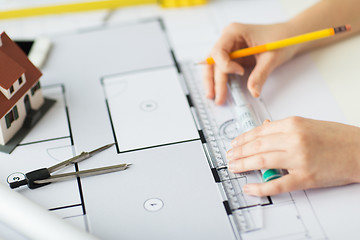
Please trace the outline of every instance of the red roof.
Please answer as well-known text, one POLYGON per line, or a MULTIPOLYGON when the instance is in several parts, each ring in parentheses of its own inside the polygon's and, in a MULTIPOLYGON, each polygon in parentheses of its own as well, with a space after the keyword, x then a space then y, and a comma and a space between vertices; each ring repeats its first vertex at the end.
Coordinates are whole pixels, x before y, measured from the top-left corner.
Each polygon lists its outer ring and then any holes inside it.
POLYGON ((14 43, 4 32, 0 35, 2 44, 0 48, 0 64, 2 64, 4 60, 7 67, 10 63, 6 61, 10 58, 19 66, 10 66, 9 69, 2 69, 0 66, 0 85, 5 87, 3 88, 8 88, 9 82, 8 78, 12 73, 7 73, 13 70, 16 72, 21 68, 25 70, 26 83, 9 99, 0 92, 0 118, 2 118, 19 100, 34 84, 38 81, 42 74, 29 60, 24 52, 20 49, 16 43, 14 43))
POLYGON ((4 53, 5 52, 0 51, 0 86, 5 89, 8 90, 17 80, 25 71, 25 69, 23 68, 18 64, 10 57, 4 53))

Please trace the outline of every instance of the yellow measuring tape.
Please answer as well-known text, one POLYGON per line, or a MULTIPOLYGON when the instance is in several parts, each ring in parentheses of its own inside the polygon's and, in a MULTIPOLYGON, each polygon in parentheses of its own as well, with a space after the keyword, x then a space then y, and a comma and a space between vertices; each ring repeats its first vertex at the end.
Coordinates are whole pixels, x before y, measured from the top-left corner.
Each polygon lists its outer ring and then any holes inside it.
POLYGON ((70 13, 90 11, 108 9, 113 9, 122 7, 131 6, 151 4, 158 4, 164 7, 185 7, 203 4, 207 3, 207 0, 164 0, 160 1, 154 0, 107 0, 105 1, 100 1, 77 3, 72 3, 68 4, 47 6, 30 8, 19 9, 4 11, 0 11, 0 19, 22 18, 26 17, 48 15, 55 14, 70 13))

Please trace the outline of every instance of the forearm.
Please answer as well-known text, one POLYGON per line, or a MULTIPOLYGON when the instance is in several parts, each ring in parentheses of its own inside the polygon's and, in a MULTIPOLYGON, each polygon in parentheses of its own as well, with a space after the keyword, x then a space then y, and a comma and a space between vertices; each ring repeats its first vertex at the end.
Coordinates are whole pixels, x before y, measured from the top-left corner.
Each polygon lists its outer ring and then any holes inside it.
POLYGON ((349 135, 347 136, 352 144, 349 144, 348 149, 343 150, 345 152, 347 151, 351 153, 351 157, 350 157, 353 163, 354 163, 352 167, 350 168, 349 175, 351 178, 352 182, 355 182, 360 183, 360 127, 353 126, 349 126, 353 128, 353 129, 349 135))
POLYGON ((360 32, 360 0, 320 0, 319 2, 299 14, 290 20, 287 24, 288 29, 292 35, 296 35, 318 30, 331 27, 335 27, 347 24, 351 24, 352 30, 349 32, 340 34, 329 38, 298 45, 297 48, 297 53, 304 52, 314 48, 335 42, 360 32))

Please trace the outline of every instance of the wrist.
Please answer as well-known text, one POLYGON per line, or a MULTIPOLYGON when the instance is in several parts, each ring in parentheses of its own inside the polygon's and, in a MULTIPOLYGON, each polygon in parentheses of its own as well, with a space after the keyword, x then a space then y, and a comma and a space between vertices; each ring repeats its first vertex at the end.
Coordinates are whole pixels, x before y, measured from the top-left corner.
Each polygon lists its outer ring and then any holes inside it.
MULTIPOLYGON (((310 32, 304 28, 303 24, 299 24, 297 20, 298 19, 292 19, 287 22, 284 23, 284 30, 285 30, 287 34, 287 38, 289 38, 297 36, 305 33, 310 32)), ((306 47, 308 44, 306 41, 305 43, 297 44, 293 46, 293 56, 299 55, 300 54, 306 51, 306 47)))
POLYGON ((354 173, 354 177, 353 175, 354 182, 360 183, 360 127, 356 127, 357 133, 356 135, 355 133, 356 139, 353 141, 355 142, 354 149, 354 160, 356 165, 356 171, 354 173))
MULTIPOLYGON (((280 40, 294 37, 295 36, 299 35, 298 31, 295 29, 291 22, 283 22, 285 23, 281 23, 273 25, 273 29, 272 30, 275 34, 273 35, 277 36, 276 40, 280 40)), ((280 58, 282 61, 279 65, 291 59, 300 53, 300 45, 302 44, 297 44, 286 47, 278 49, 279 54, 280 58)))
POLYGON ((349 131, 350 129, 351 133, 347 134, 347 138, 346 145, 349 147, 343 150, 346 157, 346 151, 348 154, 349 159, 345 159, 345 163, 348 167, 348 171, 347 174, 349 182, 354 183, 360 183, 360 127, 350 126, 349 131))

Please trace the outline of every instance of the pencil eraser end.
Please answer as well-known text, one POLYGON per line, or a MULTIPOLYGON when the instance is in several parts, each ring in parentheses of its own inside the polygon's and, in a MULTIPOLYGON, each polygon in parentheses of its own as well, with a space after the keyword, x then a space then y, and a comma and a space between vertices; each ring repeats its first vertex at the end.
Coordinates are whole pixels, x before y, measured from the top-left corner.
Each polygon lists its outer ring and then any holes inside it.
POLYGON ((345 26, 347 31, 350 31, 351 29, 351 25, 350 24, 346 24, 345 26))

